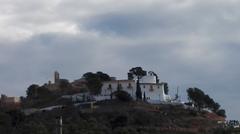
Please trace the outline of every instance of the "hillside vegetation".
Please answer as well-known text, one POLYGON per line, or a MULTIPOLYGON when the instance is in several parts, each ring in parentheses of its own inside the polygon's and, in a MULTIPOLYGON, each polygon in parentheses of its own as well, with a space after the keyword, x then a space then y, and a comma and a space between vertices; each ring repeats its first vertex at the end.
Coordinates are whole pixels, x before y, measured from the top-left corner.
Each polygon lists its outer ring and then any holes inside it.
POLYGON ((14 114, 10 112, 5 113, 1 112, 0 117, 1 115, 0 129, 1 134, 9 133, 18 134, 51 134, 56 133, 56 131, 59 127, 56 122, 56 117, 63 116, 63 134, 157 134, 161 133, 165 134, 194 134, 207 133, 211 134, 218 130, 217 133, 219 134, 224 131, 219 131, 216 121, 210 119, 206 117, 207 112, 199 112, 189 109, 185 109, 181 106, 163 105, 152 105, 141 102, 132 101, 130 102, 123 102, 115 100, 116 101, 110 101, 100 102, 96 103, 94 109, 79 107, 74 107, 70 105, 62 109, 55 109, 55 110, 37 113, 27 116, 15 111, 14 114))

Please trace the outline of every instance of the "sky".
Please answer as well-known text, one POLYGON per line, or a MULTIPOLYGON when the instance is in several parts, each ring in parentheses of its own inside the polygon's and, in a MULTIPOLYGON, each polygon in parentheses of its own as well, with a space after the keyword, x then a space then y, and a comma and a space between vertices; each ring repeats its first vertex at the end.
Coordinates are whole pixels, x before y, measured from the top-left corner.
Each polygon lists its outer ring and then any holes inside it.
POLYGON ((201 89, 221 104, 222 108, 226 109, 228 118, 231 119, 240 119, 240 107, 238 107, 240 99, 240 80, 240 62, 237 60, 240 55, 240 30, 239 26, 240 22, 240 1, 234 0, 146 0, 74 0, 43 0, 39 1, 29 0, 0 0, 0 93, 12 96, 25 96, 27 87, 33 83, 41 85, 52 79, 54 70, 60 71, 61 77, 69 79, 70 81, 80 78, 85 72, 91 72, 102 71, 120 79, 127 78, 127 71, 133 67, 140 66, 144 69, 149 71, 153 71, 159 75, 161 81, 168 82, 171 94, 175 94, 178 86, 182 97, 186 99, 186 89, 190 87, 197 87, 201 89))

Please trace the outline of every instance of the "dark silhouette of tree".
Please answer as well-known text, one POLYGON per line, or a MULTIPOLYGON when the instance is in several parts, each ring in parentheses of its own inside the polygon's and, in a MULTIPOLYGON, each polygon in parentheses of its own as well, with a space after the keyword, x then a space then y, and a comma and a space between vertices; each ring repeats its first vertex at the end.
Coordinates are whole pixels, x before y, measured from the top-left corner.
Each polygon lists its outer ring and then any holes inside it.
POLYGON ((100 93, 100 89, 102 85, 101 81, 97 74, 90 72, 86 73, 82 76, 86 79, 87 83, 87 86, 91 93, 95 94, 99 94, 100 93))
POLYGON ((59 82, 59 86, 61 89, 70 88, 71 88, 71 86, 70 82, 66 79, 60 79, 59 82))
POLYGON ((195 88, 189 88, 187 91, 189 99, 190 100, 191 100, 193 104, 197 107, 199 111, 204 108, 206 108, 219 115, 225 117, 225 110, 221 109, 222 110, 219 110, 220 106, 220 104, 216 102, 208 95, 204 93, 201 89, 195 88))
POLYGON ((38 97, 38 91, 39 85, 35 84, 33 84, 29 86, 26 92, 27 96, 27 98, 33 99, 34 98, 38 97))
POLYGON ((226 113, 224 109, 221 109, 217 111, 216 114, 223 117, 226 117, 226 113))
POLYGON ((216 113, 219 109, 221 107, 220 104, 216 103, 214 103, 213 106, 212 111, 216 113))
POLYGON ((131 69, 130 69, 128 73, 128 78, 129 80, 133 80, 134 78, 135 75, 138 79, 142 78, 142 77, 147 75, 147 72, 146 71, 141 68, 143 67, 135 67, 131 69))
POLYGON ((204 98, 205 104, 205 108, 207 108, 214 112, 218 112, 217 111, 220 107, 220 105, 213 100, 213 99, 208 96, 210 95, 205 95, 204 98))
POLYGON ((137 80, 137 84, 136 93, 136 99, 138 100, 142 100, 142 93, 140 85, 139 80, 137 80))
POLYGON ((102 82, 103 81, 110 81, 111 79, 109 75, 105 73, 99 71, 99 72, 96 73, 102 82))
POLYGON ((168 95, 169 92, 168 83, 164 83, 164 93, 168 95))
POLYGON ((26 92, 27 92, 27 99, 41 99, 49 97, 51 97, 52 94, 47 87, 43 86, 39 86, 35 84, 34 84, 30 86, 29 86, 26 92))
POLYGON ((203 91, 197 88, 189 88, 187 91, 189 99, 190 99, 195 106, 196 107, 197 107, 199 111, 203 108, 204 108, 204 96, 205 96, 203 91))
POLYGON ((86 73, 83 76, 83 78, 85 78, 87 82, 88 89, 89 89, 91 93, 95 94, 99 94, 101 92, 102 82, 105 81, 109 81, 110 79, 109 75, 101 72, 94 73, 90 72, 86 73))

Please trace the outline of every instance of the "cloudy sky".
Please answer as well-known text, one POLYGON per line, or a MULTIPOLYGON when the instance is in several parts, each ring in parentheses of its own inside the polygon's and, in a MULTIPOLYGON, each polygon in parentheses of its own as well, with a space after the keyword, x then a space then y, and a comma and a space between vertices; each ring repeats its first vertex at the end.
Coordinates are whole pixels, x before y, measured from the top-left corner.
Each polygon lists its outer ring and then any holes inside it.
POLYGON ((198 87, 202 89, 211 96, 227 110, 228 117, 231 119, 235 118, 240 119, 239 95, 240 79, 240 63, 238 59, 240 56, 240 30, 239 26, 240 22, 240 1, 234 0, 147 0, 86 0, 43 0, 39 1, 31 0, 0 0, 0 93, 15 96, 25 95, 25 91, 28 86, 33 83, 42 84, 52 79, 53 71, 58 70, 61 74, 61 76, 70 80, 76 79, 81 77, 83 73, 90 71, 94 72, 99 70, 120 78, 126 78, 127 71, 132 67, 137 66, 141 66, 146 70, 152 70, 159 74, 161 80, 168 82, 171 89, 171 94, 175 93, 178 86, 184 99, 186 87, 198 87))

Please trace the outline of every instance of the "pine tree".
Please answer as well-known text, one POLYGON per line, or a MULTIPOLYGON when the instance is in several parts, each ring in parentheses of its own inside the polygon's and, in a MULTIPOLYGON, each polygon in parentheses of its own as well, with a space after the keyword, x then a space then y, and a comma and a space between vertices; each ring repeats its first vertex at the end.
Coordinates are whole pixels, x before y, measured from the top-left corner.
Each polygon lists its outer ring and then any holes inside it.
POLYGON ((139 80, 137 80, 137 84, 136 95, 136 99, 138 100, 142 100, 142 93, 141 88, 139 82, 139 80))

